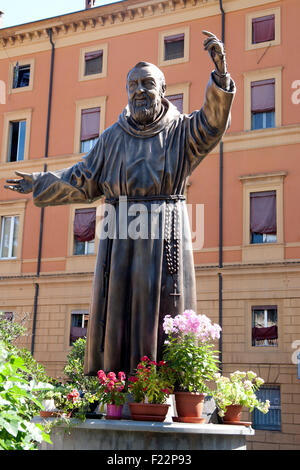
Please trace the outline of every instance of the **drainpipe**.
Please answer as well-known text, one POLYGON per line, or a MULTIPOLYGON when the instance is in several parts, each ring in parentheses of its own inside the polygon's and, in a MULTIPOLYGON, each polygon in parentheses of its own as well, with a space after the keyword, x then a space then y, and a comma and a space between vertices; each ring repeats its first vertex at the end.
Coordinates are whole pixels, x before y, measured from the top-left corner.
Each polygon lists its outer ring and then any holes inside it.
MULTIPOLYGON (((45 153, 44 158, 48 158, 49 138, 50 121, 51 111, 52 98, 53 78, 54 54, 55 48, 52 38, 52 30, 51 28, 47 30, 51 47, 51 58, 50 69, 49 92, 48 100, 47 121, 46 130, 45 149, 45 153)), ((31 346, 31 353, 33 356, 34 352, 36 325, 37 314, 39 291, 39 284, 37 281, 35 284, 34 308, 33 317, 32 333, 31 346)), ((40 275, 41 262, 42 244, 43 239, 44 217, 44 207, 42 207, 41 210, 39 239, 38 250, 37 270, 36 275, 38 279, 40 275)), ((44 172, 48 171, 47 170, 47 165, 48 164, 44 163, 44 172)))
MULTIPOLYGON (((219 268, 223 268, 223 143, 221 140, 220 144, 219 157, 219 268)), ((223 281, 221 272, 218 273, 219 307, 219 325, 223 328, 223 281)), ((219 4, 222 17, 222 41, 225 45, 225 12, 224 12, 222 0, 219 0, 219 4)), ((223 368, 222 359, 223 361, 222 352, 222 333, 221 331, 219 342, 219 367, 221 374, 223 368)))

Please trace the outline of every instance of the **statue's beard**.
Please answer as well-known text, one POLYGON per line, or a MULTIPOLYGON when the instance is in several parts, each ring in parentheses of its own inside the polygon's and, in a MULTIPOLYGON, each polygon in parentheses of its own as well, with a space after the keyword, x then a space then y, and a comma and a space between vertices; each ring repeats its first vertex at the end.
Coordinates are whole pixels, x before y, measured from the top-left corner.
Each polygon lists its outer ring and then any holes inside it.
POLYGON ((129 108, 131 116, 137 124, 144 125, 152 123, 155 120, 159 113, 161 108, 161 101, 150 100, 150 97, 145 97, 143 101, 139 103, 133 100, 129 103, 129 108))

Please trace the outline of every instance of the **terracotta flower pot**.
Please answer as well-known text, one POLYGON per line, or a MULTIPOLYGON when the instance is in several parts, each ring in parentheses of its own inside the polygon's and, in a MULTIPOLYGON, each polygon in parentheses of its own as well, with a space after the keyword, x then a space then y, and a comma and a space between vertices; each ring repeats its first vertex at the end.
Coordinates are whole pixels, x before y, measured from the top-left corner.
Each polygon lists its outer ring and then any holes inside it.
POLYGON ((241 405, 229 405, 227 408, 227 409, 223 418, 223 422, 227 424, 238 422, 242 421, 241 420, 241 414, 243 406, 241 405))
POLYGON ((175 392, 175 400, 178 417, 175 421, 188 422, 192 422, 201 423, 205 422, 205 418, 201 418, 202 413, 204 404, 205 394, 189 392, 175 392))
POLYGON ((160 422, 164 421, 168 411, 170 404, 160 404, 140 403, 136 403, 132 402, 134 403, 129 403, 130 412, 133 420, 146 421, 156 421, 160 422))
POLYGON ((107 410, 106 419, 121 419, 122 417, 122 413, 123 405, 107 404, 107 410))

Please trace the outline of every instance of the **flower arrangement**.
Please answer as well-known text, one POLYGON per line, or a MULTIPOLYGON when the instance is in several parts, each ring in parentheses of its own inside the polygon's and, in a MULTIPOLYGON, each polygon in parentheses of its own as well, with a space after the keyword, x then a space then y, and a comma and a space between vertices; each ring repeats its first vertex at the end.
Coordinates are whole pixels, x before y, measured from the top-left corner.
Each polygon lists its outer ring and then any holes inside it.
POLYGON ((165 343, 164 358, 172 369, 176 371, 176 389, 179 390, 198 393, 204 393, 208 391, 206 382, 212 380, 214 375, 218 369, 217 364, 218 361, 216 353, 213 348, 213 342, 219 338, 221 329, 218 324, 213 324, 209 318, 205 315, 199 315, 191 310, 187 310, 173 318, 169 315, 164 316, 163 328, 168 337, 165 343))
POLYGON ((262 378, 258 377, 256 373, 251 371, 245 372, 235 371, 228 377, 223 376, 219 373, 215 374, 216 389, 213 394, 216 404, 219 410, 218 413, 223 418, 229 405, 241 405, 247 407, 251 412, 255 408, 265 414, 268 412, 270 405, 269 399, 264 402, 258 400, 255 393, 264 382, 262 378))
POLYGON ((173 391, 174 377, 174 372, 170 369, 165 361, 155 362, 157 361, 152 361, 146 356, 144 356, 138 365, 134 376, 129 377, 129 382, 128 389, 134 399, 135 403, 164 404, 169 396, 173 391))
POLYGON ((101 404, 112 404, 118 406, 123 405, 126 401, 126 376, 124 372, 120 371, 117 377, 114 372, 110 372, 106 374, 103 370, 99 370, 97 373, 98 378, 100 382, 100 389, 98 398, 101 404))

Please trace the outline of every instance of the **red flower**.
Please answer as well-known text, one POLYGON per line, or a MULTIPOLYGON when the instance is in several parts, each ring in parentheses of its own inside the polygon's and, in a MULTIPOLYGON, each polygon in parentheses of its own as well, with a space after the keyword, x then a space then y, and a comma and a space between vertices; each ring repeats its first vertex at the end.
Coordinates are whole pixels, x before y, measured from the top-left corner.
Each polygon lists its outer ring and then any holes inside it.
POLYGON ((142 362, 146 362, 151 360, 147 357, 149 356, 143 356, 141 359, 142 362))
POLYGON ((129 377, 129 379, 128 380, 133 383, 137 382, 139 380, 138 377, 129 377))

